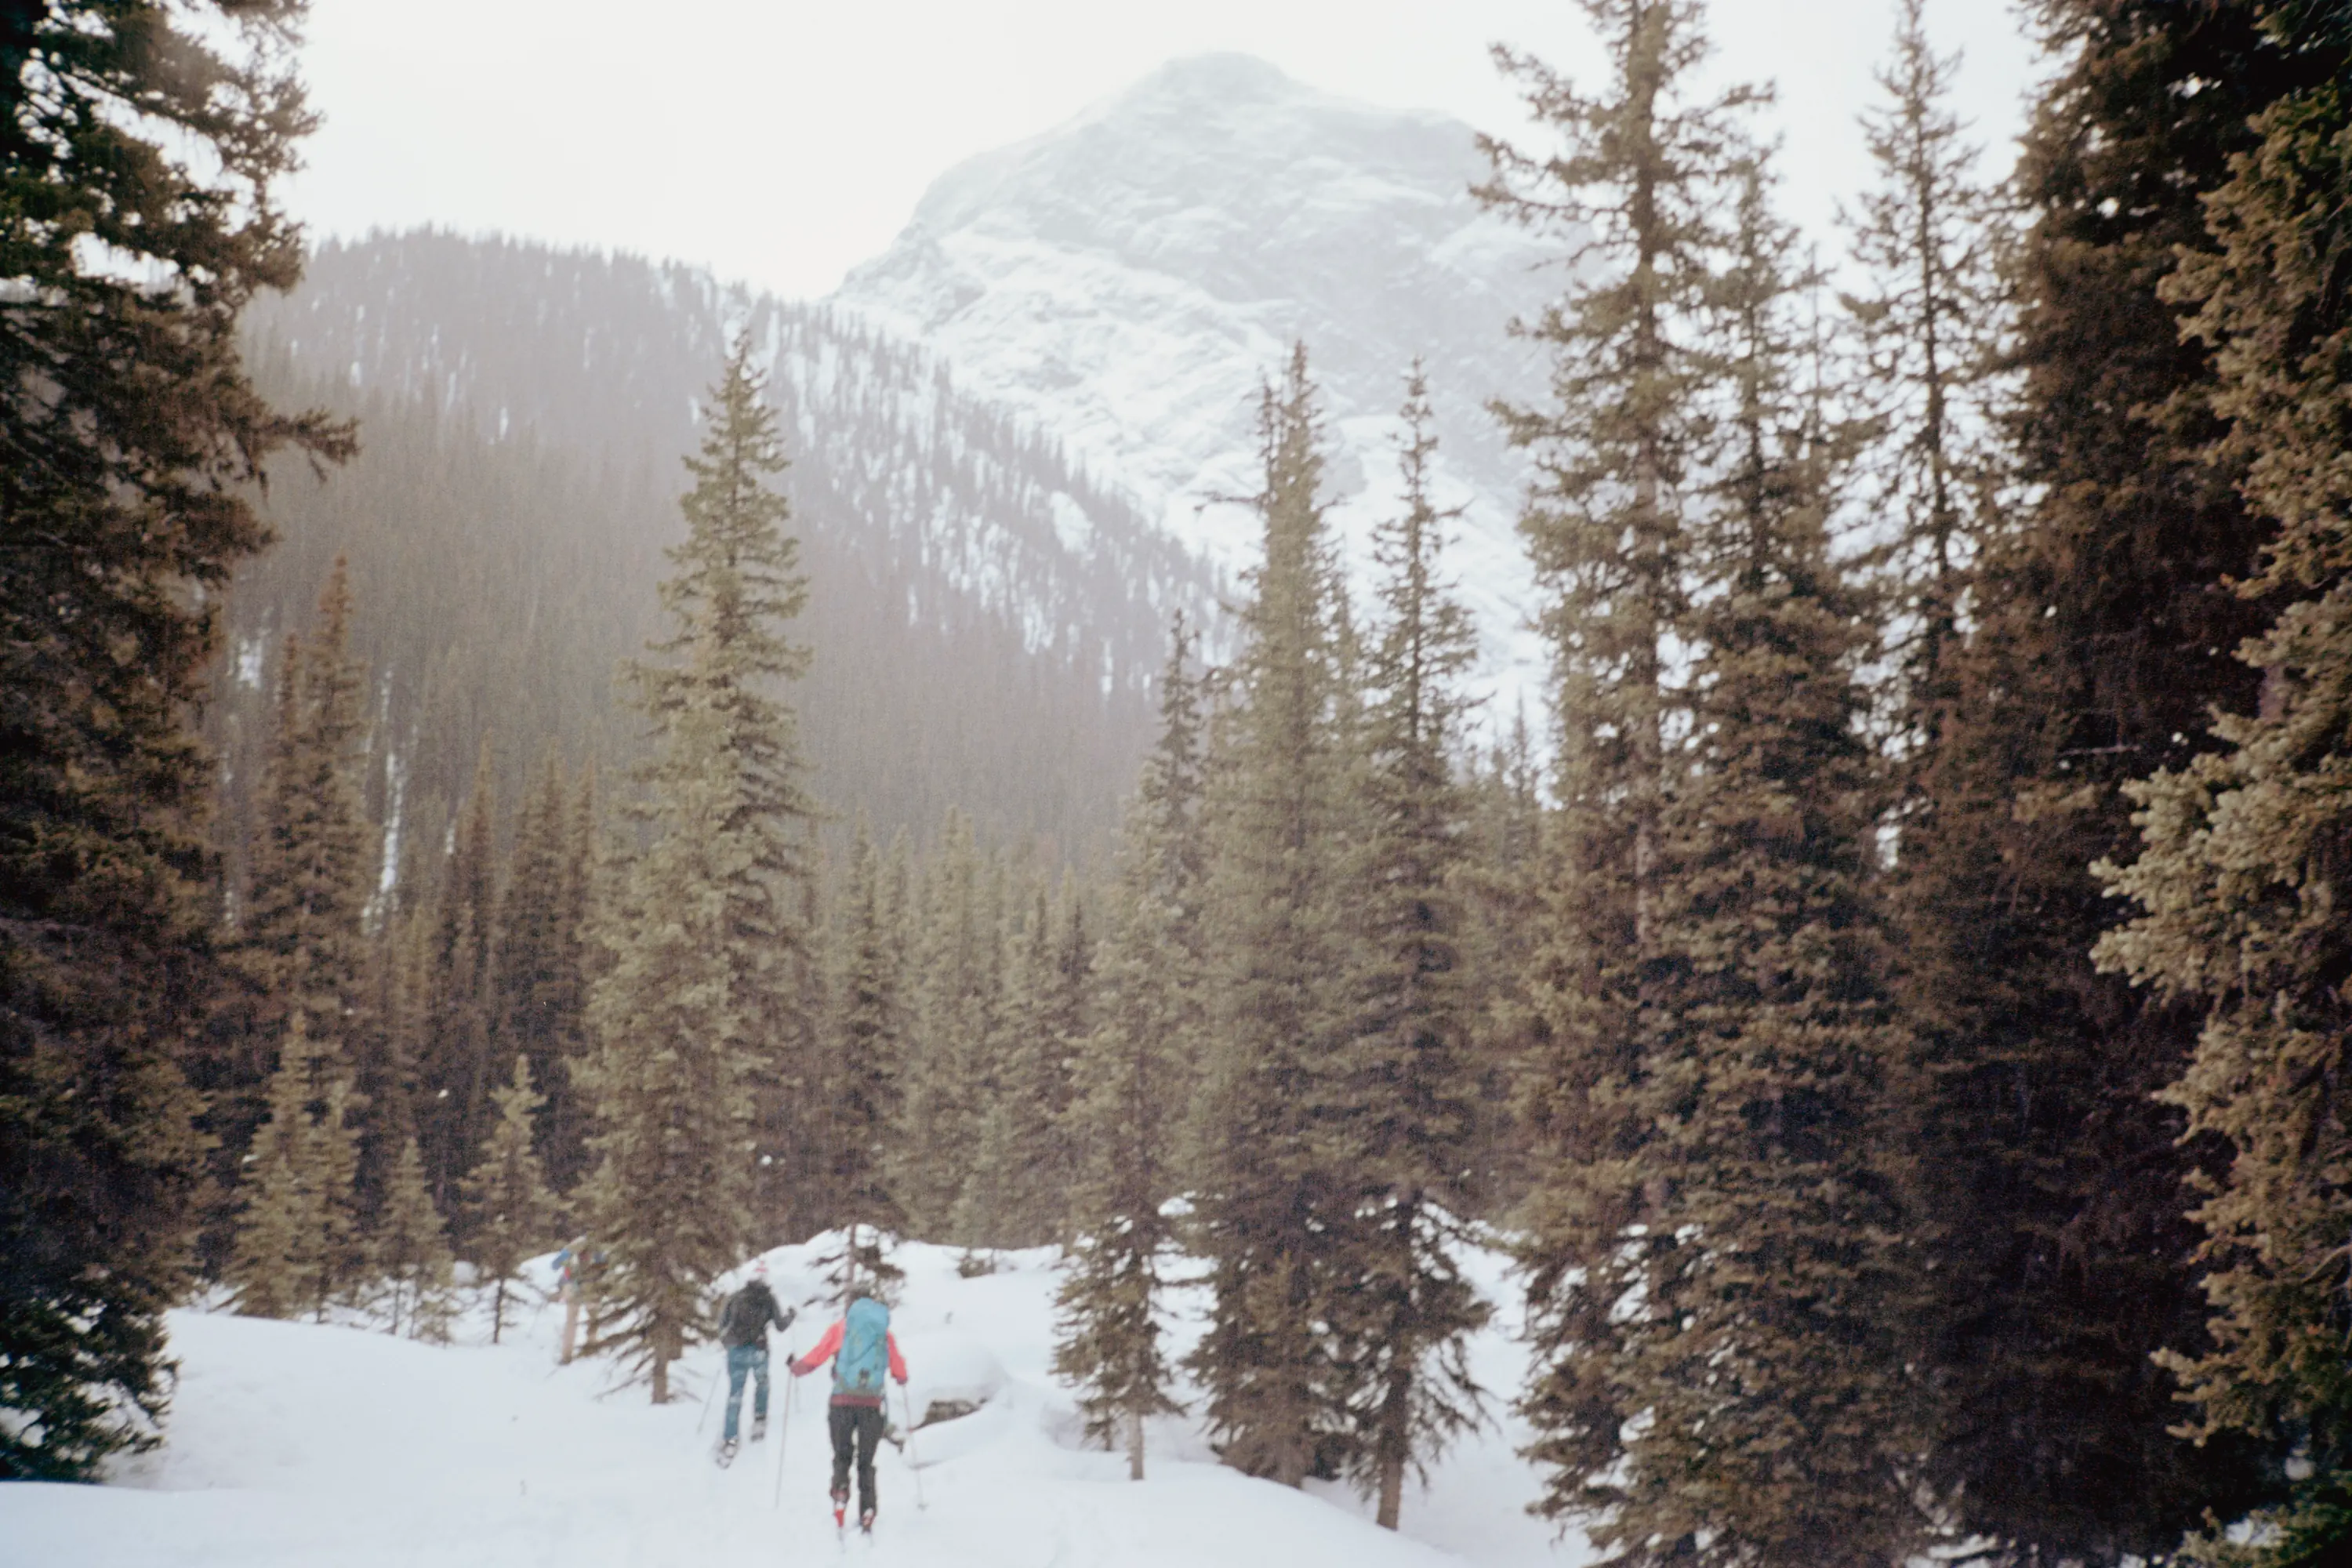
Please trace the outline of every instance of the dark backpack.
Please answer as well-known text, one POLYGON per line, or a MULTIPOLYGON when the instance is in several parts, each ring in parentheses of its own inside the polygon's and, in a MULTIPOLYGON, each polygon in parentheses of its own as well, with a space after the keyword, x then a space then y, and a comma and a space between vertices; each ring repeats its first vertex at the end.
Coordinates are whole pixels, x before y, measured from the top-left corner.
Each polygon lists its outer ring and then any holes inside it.
POLYGON ((754 1281, 730 1296, 722 1310, 719 1326, 721 1343, 730 1348, 753 1342, 763 1337, 767 1324, 776 1314, 773 1296, 764 1283, 754 1281))

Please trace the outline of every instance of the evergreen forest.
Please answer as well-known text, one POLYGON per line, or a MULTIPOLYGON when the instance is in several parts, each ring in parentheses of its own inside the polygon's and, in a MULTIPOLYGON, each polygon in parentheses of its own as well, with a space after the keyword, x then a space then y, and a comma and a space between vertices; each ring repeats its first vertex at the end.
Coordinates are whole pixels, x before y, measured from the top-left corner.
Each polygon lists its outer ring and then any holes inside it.
POLYGON ((1772 90, 1713 68, 1704 0, 1580 0, 1607 68, 1580 77, 1498 46, 1537 132, 1491 142, 1478 199, 1557 251, 1555 301, 1515 328, 1546 365, 1543 395, 1491 407, 1528 476, 1518 528, 1551 666, 1540 713, 1486 711, 1433 465, 1444 388, 1398 364, 1395 489, 1366 594, 1342 570, 1314 342, 1265 367, 1255 408, 1255 565, 1223 582, 1052 440, 956 388, 947 366, 857 321, 627 258, 423 232, 310 247, 273 198, 310 118, 279 58, 301 0, 0 5, 9 107, 0 143, 0 1477, 81 1480, 169 1436, 168 1309, 188 1302, 442 1341, 469 1302, 500 1335, 549 1252, 590 1258, 584 1347, 661 1404, 744 1258, 824 1234, 886 1294, 898 1241, 944 1243, 978 1276, 1009 1249, 1058 1249, 1058 1373, 1139 1480, 1152 1419, 1182 1411, 1248 1476, 1350 1485, 1391 1530, 1430 1460, 1506 1408, 1528 1423, 1542 1512, 1616 1568, 1847 1568, 1918 1561, 2292 1568, 2352 1550, 2352 941, 2336 893, 2352 842, 2352 21, 2310 0, 2030 0, 2047 65, 2013 170, 1973 142, 1920 0, 1895 0, 1865 134, 1874 179, 1820 235, 1784 216, 1772 90), (1465 1346, 1492 1321, 1523 1324, 1528 1382, 1482 1385, 1465 1346), (1517 1294, 1490 1300, 1464 1264, 1480 1247, 1511 1258, 1517 1294), (1170 1333, 1179 1291, 1206 1304, 1196 1344, 1170 1333), (194 170, 154 151, 168 135, 217 153, 194 170))

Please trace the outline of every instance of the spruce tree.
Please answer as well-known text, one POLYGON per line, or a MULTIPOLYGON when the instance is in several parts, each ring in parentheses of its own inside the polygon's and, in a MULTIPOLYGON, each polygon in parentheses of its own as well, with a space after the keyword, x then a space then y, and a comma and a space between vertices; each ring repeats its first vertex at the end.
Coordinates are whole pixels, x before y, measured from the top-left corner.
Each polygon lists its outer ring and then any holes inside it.
POLYGON ((403 1139, 387 1181, 372 1242, 373 1258, 387 1296, 387 1331, 425 1341, 446 1342, 455 1310, 452 1259, 442 1216, 433 1203, 417 1140, 412 1135, 403 1139))
POLYGON ((373 890, 374 835, 366 818, 360 780, 364 743, 364 678, 347 647, 352 602, 346 570, 339 560, 321 594, 310 638, 289 632, 279 658, 267 758, 247 846, 243 899, 234 906, 235 936, 227 950, 240 983, 224 1000, 215 1027, 236 1039, 239 1060, 226 1079, 215 1079, 207 1128, 220 1142, 219 1169, 230 1182, 266 1108, 266 1085, 291 1013, 303 1011, 330 1032, 358 1068, 353 1110, 380 1111, 363 1121, 363 1189, 373 1193, 392 1152, 375 1123, 398 1108, 376 1103, 381 1067, 369 941, 364 927, 373 890))
POLYGON ((1948 103, 1959 58, 1937 54, 1925 28, 1924 0, 1900 0, 1893 58, 1875 76, 1885 99, 1862 117, 1877 181, 1851 221, 1853 258, 1867 272, 1864 287, 1847 300, 1863 352, 1863 396, 1875 404, 1878 435, 1870 456, 1871 510, 1894 535, 1885 574, 1901 600, 1890 624, 1903 681, 1891 725, 1912 770, 1925 766, 1953 697, 1947 660, 1957 641, 1979 518, 1994 500, 2000 468, 1989 438, 2007 299, 1996 268, 2008 216, 1997 194, 1976 174, 1978 153, 1948 103))
POLYGON ((419 1093, 416 1121, 436 1206, 448 1213, 456 1208, 461 1179, 473 1163, 482 1131, 497 1009, 493 946, 497 922, 496 773, 492 747, 485 739, 440 878, 425 1049, 417 1065, 419 1093))
POLYGON ((163 1312, 185 1293, 205 1150, 193 1089, 227 1088, 226 1064, 183 1048, 221 984, 204 816, 216 771, 194 741, 191 715, 209 679, 222 594, 239 564, 268 542, 251 485, 276 453, 336 462, 353 449, 349 426, 271 409, 240 363, 237 317, 257 290, 291 288, 302 271, 301 235, 277 201, 310 121, 292 60, 305 8, 299 1, 53 0, 7 7, 0 123, 0 1477, 90 1479, 109 1455, 153 1446, 168 1401, 163 1312))
POLYGON ((2216 250, 2186 258, 2167 289, 2217 365, 2210 413, 2225 423, 2218 458, 2246 474, 2245 497, 2278 531, 2246 593, 2281 605, 2269 630, 2239 651, 2263 679, 2258 707, 2220 719, 2221 749, 2132 788, 2145 847, 2128 868, 2101 868, 2109 884, 2138 904, 2138 918, 2101 941, 2102 961, 2200 1012, 2203 1026, 2183 1074, 2164 1097, 2186 1114, 2189 1136, 2221 1140, 2231 1153, 2196 1211, 2211 1338, 2165 1355, 2194 1408, 2193 1435, 2293 1445, 2305 1468, 2291 1500, 2256 1515, 2252 1533, 2211 1531, 2188 1555, 2212 1563, 2283 1565, 2340 1561, 2352 1544, 2352 1381, 2341 1348, 2348 1271, 2342 1173, 2352 1162, 2352 1128, 2334 1100, 2347 1025, 2343 880, 2352 816, 2342 802, 2352 731, 2352 559, 2344 527, 2352 497, 2342 458, 2352 431, 2352 318, 2337 279, 2352 227, 2352 29, 2295 31, 2290 6, 2263 8, 2281 43, 2328 59, 2327 80, 2281 98, 2258 118, 2259 145, 2240 155, 2207 208, 2216 250))
POLYGON ((1060 977, 1052 907, 1041 879, 1029 889, 1027 916, 1014 938, 992 1058, 971 1084, 981 1105, 970 1173, 958 1201, 954 1230, 975 1245, 992 1247, 1035 1246, 1054 1236, 1060 1191, 1051 1156, 1059 1093, 1061 1042, 1054 1019, 1060 977))
POLYGON ((919 928, 914 935, 915 1014, 892 1182, 913 1233, 943 1241, 968 1241, 954 1230, 956 1203, 971 1171, 987 1100, 974 1088, 1000 1026, 1001 946, 992 891, 968 816, 950 807, 936 851, 923 870, 919 928))
MULTIPOLYGON (((573 801, 555 747, 550 745, 519 811, 498 909, 493 985, 496 1047, 502 1053, 519 1052, 529 1058, 531 1080, 538 1086, 562 1086, 580 1047, 580 1009, 583 1001, 577 903, 579 867, 573 801)), ((557 1120, 551 1110, 552 1087, 544 1092, 535 1121, 538 1145, 545 1150, 557 1120)))
POLYGON ((276 723, 235 950, 241 967, 265 994, 257 1022, 273 1036, 295 1009, 327 1021, 339 1035, 354 1036, 370 1027, 364 920, 374 889, 374 836, 366 816, 360 778, 365 742, 365 677, 348 649, 352 601, 346 565, 339 558, 320 599, 312 637, 306 642, 289 634, 281 660, 276 723))
POLYGON ((704 1292, 752 1246, 754 1085, 804 1025, 788 982, 804 955, 804 830, 815 808, 803 790, 792 711, 772 689, 804 667, 806 654, 785 637, 805 597, 782 499, 766 483, 785 466, 746 335, 737 339, 709 404, 701 451, 687 462, 696 484, 681 500, 688 538, 669 553, 678 571, 660 590, 678 632, 655 652, 690 655, 686 664, 637 664, 629 672, 640 703, 658 730, 658 754, 644 774, 653 842, 629 868, 627 889, 598 920, 609 966, 594 980, 588 1013, 597 1051, 585 1075, 596 1106, 591 1205, 594 1232, 610 1260, 597 1349, 616 1349, 650 1378, 654 1402, 667 1401, 669 1369, 699 1325, 704 1292))
POLYGON ((690 689, 685 705, 665 714, 665 748, 651 780, 656 839, 632 866, 627 889, 599 929, 612 963, 591 994, 589 1018, 598 1046, 583 1072, 596 1111, 590 1146, 597 1163, 587 1186, 590 1229, 607 1259, 601 1288, 604 1315, 589 1350, 618 1354, 650 1381, 653 1403, 667 1402, 670 1368, 700 1329, 708 1289, 753 1246, 751 1060, 757 1023, 730 917, 728 882, 755 863, 762 847, 742 813, 743 784, 729 738, 730 720, 714 684, 690 689))
POLYGON ((1793 236, 1770 216, 1761 172, 1750 172, 1721 289, 1728 403, 1720 490, 1692 520, 1691 724, 1664 813, 1656 933, 1633 1060, 1600 1086, 1641 1136, 1612 1162, 1612 1208, 1644 1205, 1642 1226, 1622 1230, 1583 1283, 1592 1300, 1615 1308, 1578 1356, 1583 1426, 1571 1466, 1598 1543, 1622 1560, 1680 1559, 1772 1568, 1897 1562, 1920 1544, 1923 1521, 1910 1487, 1925 1442, 1905 1361, 1910 1347, 1904 1140, 1893 1131, 1903 1051, 1885 986, 1886 950, 1869 888, 1883 798, 1858 678, 1874 630, 1867 606, 1839 576, 1826 532, 1842 444, 1796 382, 1803 347, 1791 319, 1793 236))
POLYGON ((299 1009, 289 1018, 269 1090, 268 1121, 257 1131, 247 1163, 243 1213, 239 1218, 229 1278, 240 1313, 289 1319, 307 1312, 322 1321, 332 1300, 354 1281, 353 1183, 357 1166, 356 1134, 347 1120, 352 1096, 351 1073, 335 1041, 311 1035, 307 1015, 299 1009))
POLYGON ((1902 1008, 1916 1037, 1915 1120, 1937 1267, 1923 1275, 1921 1376, 1937 1408, 1927 1480, 1953 1528, 2042 1558, 2104 1564, 2169 1552, 2208 1510, 2235 1519, 2263 1491, 2260 1457, 2239 1436, 2182 1439, 2177 1384, 2152 1354, 2201 1345, 2203 1317, 2183 1183, 2221 1153, 2155 1095, 2179 1076, 2197 1035, 2200 1010, 2096 973, 2091 947, 2125 913, 2088 868, 2134 851, 2126 783, 2215 748, 2210 713, 2252 710, 2259 679, 2231 654, 2265 618, 2231 583, 2253 578, 2268 524, 2247 508, 2231 455, 2212 448, 2211 350, 2180 334, 2183 308, 2159 294, 2184 255, 2208 247, 2203 201, 2253 138, 2247 122, 2303 68, 2263 37, 2252 7, 2046 0, 2035 9, 2061 68, 2035 108, 2015 182, 2030 221, 2011 258, 2017 387, 2001 424, 2020 494, 1980 533, 1965 645, 1948 660, 1955 700, 1902 823, 1895 890, 1902 1008))
POLYGON ((1539 1161, 1521 1246, 1537 1368, 1520 1405, 1538 1436, 1528 1453, 1548 1469, 1540 1512, 1585 1519, 1612 1562, 1645 1563, 1692 1549, 1690 1524, 1669 1530, 1671 1510, 1625 1469, 1625 1427, 1654 1384, 1627 1383, 1619 1342, 1640 1337, 1619 1304, 1643 1264, 1672 1245, 1670 1178, 1643 1163, 1656 1131, 1653 1103, 1630 1090, 1651 1080, 1650 1042, 1669 999, 1664 984, 1674 959, 1662 923, 1667 808, 1685 759, 1667 757, 1671 739, 1690 733, 1689 692, 1668 659, 1691 629, 1693 490, 1711 457, 1724 345, 1709 331, 1752 89, 1698 97, 1690 79, 1707 47, 1691 0, 1584 0, 1609 56, 1606 87, 1588 95, 1536 61, 1503 54, 1537 117, 1564 145, 1543 158, 1490 142, 1497 176, 1482 193, 1492 205, 1573 243, 1578 265, 1565 297, 1523 330, 1551 354, 1551 398, 1546 405, 1505 410, 1507 431, 1539 464, 1520 528, 1545 597, 1541 623, 1552 644, 1556 812, 1547 835, 1531 960, 1522 1107, 1539 1161))
POLYGON ((1372 547, 1381 570, 1379 637, 1365 664, 1370 704, 1360 738, 1364 830, 1348 875, 1355 886, 1354 1020, 1333 1074, 1342 1185, 1353 1187, 1354 1223, 1345 1231, 1331 1298, 1320 1309, 1339 1337, 1355 1437, 1350 1468, 1377 1500, 1377 1523, 1396 1529, 1406 1473, 1480 1417, 1479 1391, 1468 1372, 1465 1342, 1490 1313, 1454 1260, 1475 1192, 1464 1179, 1476 1126, 1467 1033, 1474 999, 1464 960, 1461 889, 1469 803, 1454 777, 1454 753, 1465 705, 1457 685, 1477 653, 1475 628, 1443 573, 1445 531, 1456 513, 1440 511, 1428 489, 1435 442, 1426 380, 1417 364, 1408 379, 1402 449, 1402 510, 1377 526, 1372 547))
POLYGON ((512 1289, 526 1259, 545 1249, 560 1225, 559 1208, 548 1189, 533 1144, 537 1113, 544 1101, 533 1088, 528 1055, 517 1054, 509 1083, 491 1094, 497 1115, 478 1162, 464 1181, 464 1198, 469 1213, 469 1257, 478 1268, 477 1283, 486 1279, 492 1288, 492 1343, 501 1340, 512 1289))
POLYGON ((1202 1043, 1201 935, 1202 868, 1197 813, 1202 786, 1201 716, 1188 637, 1180 616, 1160 687, 1161 733, 1124 825, 1112 927, 1099 952, 1094 1026, 1076 1040, 1065 1133, 1076 1168, 1068 1206, 1076 1231, 1058 1301, 1054 1371, 1078 1384, 1089 1436, 1125 1445, 1133 1480, 1145 1478, 1145 1420, 1180 1408, 1168 1392, 1173 1375, 1163 1348, 1163 1262, 1178 1241, 1168 1207, 1178 1193, 1181 1126, 1192 1080, 1188 1059, 1202 1043))
POLYGON ((797 717, 782 689, 807 670, 810 649, 791 638, 792 625, 805 607, 808 589, 786 500, 772 482, 788 466, 748 329, 733 341, 718 383, 706 396, 701 447, 685 461, 694 485, 680 500, 688 537, 665 553, 675 570, 658 590, 673 632, 650 650, 669 662, 634 662, 627 671, 641 709, 658 722, 679 710, 700 686, 726 721, 725 744, 740 781, 735 826, 757 850, 752 860, 730 873, 726 889, 728 927, 741 1005, 751 1009, 752 1086, 763 1128, 809 1109, 785 1103, 821 1021, 809 1004, 811 831, 822 813, 806 787, 797 717))
POLYGON ((1351 1213, 1352 1194, 1336 1184, 1318 1140, 1329 1061, 1340 1048, 1349 1017, 1347 908, 1341 854, 1349 824, 1344 727, 1355 696, 1346 686, 1338 569, 1319 490, 1323 466, 1317 398, 1302 345, 1260 402, 1264 559, 1250 574, 1251 595, 1240 616, 1246 643, 1228 674, 1231 704, 1221 717, 1206 817, 1211 862, 1205 940, 1214 1009, 1205 1091, 1200 1100, 1199 1239, 1214 1296, 1209 1328, 1189 1364, 1206 1393, 1206 1414, 1221 1458, 1236 1468, 1296 1487, 1310 1475, 1332 1475, 1349 1437, 1333 1346, 1318 1316, 1334 1286, 1330 1245, 1351 1213))
POLYGON ((891 927, 894 901, 887 868, 872 840, 869 823, 862 810, 856 818, 841 910, 838 971, 833 991, 837 1015, 824 1101, 832 1165, 827 1176, 829 1224, 867 1223, 894 1232, 906 1226, 889 1178, 893 1139, 898 1125, 907 1025, 902 966, 891 927))
POLYGON ((559 1191, 569 1192, 586 1168, 585 1139, 590 1115, 587 1095, 576 1081, 581 1060, 590 1047, 584 1010, 599 954, 589 935, 596 918, 597 901, 608 876, 595 768, 593 760, 582 769, 569 805, 553 941, 554 962, 562 982, 551 992, 551 1034, 568 1052, 541 1086, 549 1101, 541 1115, 539 1149, 551 1184, 559 1191))

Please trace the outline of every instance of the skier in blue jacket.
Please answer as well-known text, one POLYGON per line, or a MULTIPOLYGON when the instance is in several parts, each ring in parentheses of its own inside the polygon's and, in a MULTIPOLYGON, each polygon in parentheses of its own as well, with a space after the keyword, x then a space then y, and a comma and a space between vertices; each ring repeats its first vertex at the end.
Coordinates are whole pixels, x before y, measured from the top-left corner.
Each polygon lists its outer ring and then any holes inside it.
POLYGON ((832 1358, 835 1370, 828 1421, 834 1458, 831 1495, 837 1527, 844 1523, 849 1497, 848 1479, 854 1452, 857 1472, 860 1529, 870 1531, 877 1512, 877 1494, 874 1459, 886 1427, 883 1379, 886 1373, 903 1387, 908 1379, 907 1368, 890 1330, 888 1310, 878 1300, 862 1291, 855 1294, 846 1312, 805 1355, 789 1364, 793 1376, 804 1376, 832 1358))

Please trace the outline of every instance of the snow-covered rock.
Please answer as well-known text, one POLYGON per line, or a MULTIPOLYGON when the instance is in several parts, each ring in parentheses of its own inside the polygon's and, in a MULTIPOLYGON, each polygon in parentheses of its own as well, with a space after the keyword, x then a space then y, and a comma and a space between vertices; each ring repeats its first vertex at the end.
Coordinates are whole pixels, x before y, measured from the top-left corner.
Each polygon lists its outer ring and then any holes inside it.
POLYGON ((1484 682, 1510 698, 1539 667, 1539 647, 1527 628, 1529 575, 1512 525, 1524 469, 1485 407, 1490 398, 1534 396, 1541 384, 1537 356, 1506 325, 1538 310, 1559 279, 1542 264, 1557 251, 1482 209, 1469 191, 1487 167, 1468 126, 1443 115, 1372 108, 1320 93, 1246 56, 1213 55, 1177 61, 1047 135, 975 157, 939 178, 894 246, 849 275, 831 302, 920 342, 951 366, 960 388, 1018 410, 1102 478, 1125 487, 1172 534, 1232 573, 1253 562, 1255 521, 1233 498, 1253 492, 1255 393, 1300 340, 1325 395, 1333 455, 1328 487, 1360 581, 1369 568, 1367 533, 1392 496, 1402 378, 1415 356, 1424 359, 1440 419, 1439 501, 1466 507, 1452 563, 1486 638, 1484 682))

